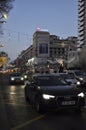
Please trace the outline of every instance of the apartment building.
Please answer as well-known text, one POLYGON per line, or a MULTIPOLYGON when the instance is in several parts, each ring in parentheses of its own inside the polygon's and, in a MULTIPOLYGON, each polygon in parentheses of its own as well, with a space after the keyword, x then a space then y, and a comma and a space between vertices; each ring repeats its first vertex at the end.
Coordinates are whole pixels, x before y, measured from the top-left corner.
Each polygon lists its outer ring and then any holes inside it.
MULTIPOLYGON (((47 66, 51 64, 54 67, 56 66, 58 69, 58 61, 63 62, 61 61, 65 61, 67 67, 68 62, 69 64, 68 59, 69 61, 71 57, 73 59, 75 56, 77 54, 73 52, 76 52, 77 38, 78 37, 69 37, 65 39, 60 39, 60 37, 55 35, 49 35, 51 34, 47 31, 41 30, 37 30, 33 35, 33 44, 24 51, 19 55, 18 59, 21 59, 18 61, 21 61, 21 66, 23 69, 27 67, 26 66, 30 67, 31 70, 43 68, 49 67, 47 66), (50 64, 48 64, 49 62, 50 64)), ((72 65, 72 61, 70 64, 72 65)))
POLYGON ((77 61, 75 60, 78 55, 77 54, 77 50, 76 52, 77 46, 77 37, 72 37, 72 36, 65 39, 60 39, 58 36, 54 35, 50 35, 50 58, 53 59, 54 59, 59 62, 64 62, 66 66, 64 67, 69 68, 71 64, 71 67, 75 65, 73 64, 77 61))
POLYGON ((86 0, 78 0, 78 47, 82 48, 82 46, 86 44, 86 0))

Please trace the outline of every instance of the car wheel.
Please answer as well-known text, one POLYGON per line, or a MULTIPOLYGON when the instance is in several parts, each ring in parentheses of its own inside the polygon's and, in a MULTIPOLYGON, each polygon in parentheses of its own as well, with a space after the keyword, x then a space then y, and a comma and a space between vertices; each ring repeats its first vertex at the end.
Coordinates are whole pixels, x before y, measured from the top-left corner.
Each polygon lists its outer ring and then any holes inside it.
POLYGON ((39 113, 43 113, 42 103, 41 105, 40 100, 38 97, 35 99, 34 106, 35 110, 39 113))

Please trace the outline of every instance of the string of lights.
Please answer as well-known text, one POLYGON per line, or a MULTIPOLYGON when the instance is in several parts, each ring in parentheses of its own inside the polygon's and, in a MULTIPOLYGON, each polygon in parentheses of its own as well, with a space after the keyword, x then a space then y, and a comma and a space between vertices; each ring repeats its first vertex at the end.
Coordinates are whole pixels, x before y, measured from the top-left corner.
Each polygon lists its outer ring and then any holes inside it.
POLYGON ((4 34, 0 35, 0 42, 5 46, 1 49, 8 53, 9 57, 12 57, 13 58, 18 56, 21 52, 23 50, 27 49, 32 43, 32 36, 28 34, 16 31, 17 30, 6 29, 8 28, 3 28, 3 33, 4 34))
POLYGON ((8 36, 11 37, 12 35, 16 35, 16 36, 19 41, 21 36, 26 37, 26 38, 29 42, 29 38, 30 39, 33 37, 28 34, 20 32, 13 30, 5 28, 3 28, 4 32, 3 35, 6 33, 8 33, 8 36))

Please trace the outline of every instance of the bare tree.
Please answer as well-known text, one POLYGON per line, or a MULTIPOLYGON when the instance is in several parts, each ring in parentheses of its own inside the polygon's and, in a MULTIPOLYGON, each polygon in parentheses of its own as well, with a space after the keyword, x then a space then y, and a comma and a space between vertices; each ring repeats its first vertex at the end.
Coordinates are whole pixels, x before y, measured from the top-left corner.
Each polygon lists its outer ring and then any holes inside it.
POLYGON ((4 12, 8 14, 9 12, 13 7, 12 3, 13 3, 14 0, 0 0, 0 12, 4 11, 4 12))
POLYGON ((8 14, 13 7, 13 2, 16 0, 0 0, 0 34, 2 34, 2 28, 1 30, 2 24, 2 23, 6 22, 3 20, 3 14, 7 14, 8 16, 8 14))

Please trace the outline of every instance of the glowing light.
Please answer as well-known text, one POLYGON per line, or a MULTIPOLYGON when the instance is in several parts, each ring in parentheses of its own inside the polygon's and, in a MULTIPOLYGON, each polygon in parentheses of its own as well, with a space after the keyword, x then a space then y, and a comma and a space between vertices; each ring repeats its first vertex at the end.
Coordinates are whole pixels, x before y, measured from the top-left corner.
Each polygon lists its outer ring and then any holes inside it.
POLYGON ((5 13, 4 12, 2 17, 6 19, 8 18, 8 15, 5 13))
POLYGON ((35 30, 37 31, 40 31, 41 29, 39 27, 35 30))

